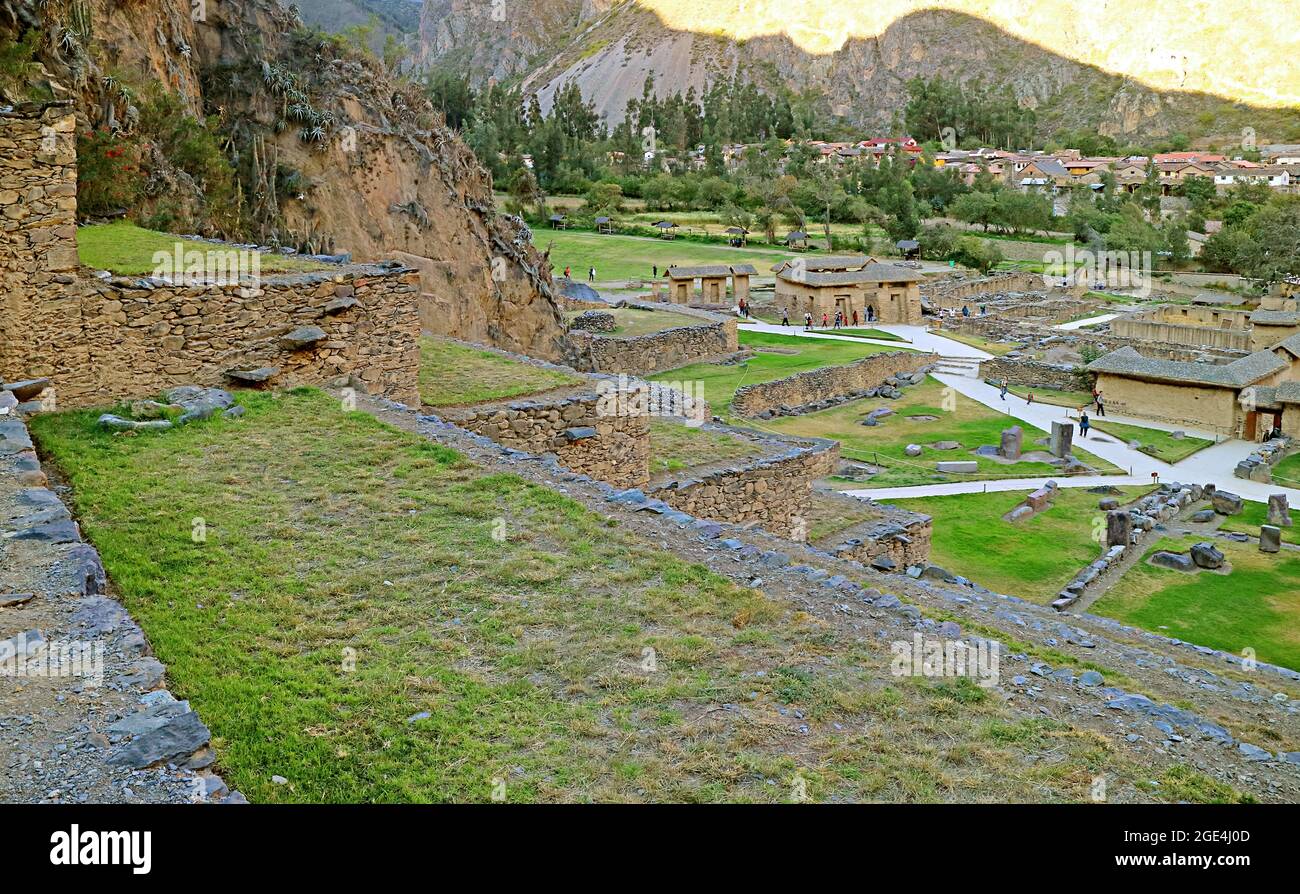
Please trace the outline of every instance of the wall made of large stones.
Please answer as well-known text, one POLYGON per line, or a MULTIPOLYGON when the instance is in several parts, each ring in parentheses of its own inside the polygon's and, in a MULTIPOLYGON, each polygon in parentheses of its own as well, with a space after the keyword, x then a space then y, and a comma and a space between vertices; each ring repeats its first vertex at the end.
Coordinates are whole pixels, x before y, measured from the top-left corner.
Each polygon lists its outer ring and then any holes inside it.
POLYGON ((1239 328, 1212 328, 1206 325, 1173 323, 1150 319, 1120 317, 1110 322, 1111 333, 1115 336, 1147 343, 1180 345, 1190 347, 1247 351, 1251 350, 1251 334, 1248 330, 1239 328))
POLYGON ((935 363, 939 355, 907 351, 898 351, 872 355, 849 364, 824 367, 772 381, 742 387, 736 391, 732 401, 733 410, 742 416, 755 417, 766 411, 774 411, 784 407, 795 408, 826 400, 833 400, 881 386, 888 377, 903 373, 916 373, 935 363))
POLYGON ((333 271, 269 278, 258 283, 184 286, 124 277, 102 280, 88 277, 51 294, 34 296, 35 319, 41 322, 23 334, 22 343, 12 346, 1 374, 11 377, 49 377, 62 406, 86 406, 153 394, 175 385, 229 386, 231 370, 274 369, 269 383, 276 387, 316 385, 346 377, 367 391, 407 403, 418 402, 419 337, 417 276, 405 267, 359 266, 333 271), (301 344, 303 337, 315 337, 310 344, 301 344))
POLYGON ((776 535, 800 539, 807 537, 804 520, 810 513, 813 482, 832 473, 839 461, 839 443, 831 441, 819 441, 811 446, 799 446, 745 466, 716 471, 697 477, 671 482, 649 494, 682 511, 698 517, 736 523, 753 521, 776 535))
POLYGON ((0 375, 18 379, 27 375, 18 362, 24 341, 36 330, 59 324, 65 309, 56 307, 48 318, 41 305, 77 279, 74 274, 78 261, 76 245, 76 184, 75 119, 64 105, 18 109, 0 114, 0 375))
POLYGON ((1209 356, 1226 362, 1244 356, 1244 352, 1226 349, 1211 348, 1203 350, 1165 343, 1154 344, 1145 340, 1122 337, 1109 332, 1091 332, 1080 329, 1063 332, 1046 325, 1036 325, 1030 322, 1023 323, 991 317, 958 318, 943 319, 943 328, 957 332, 997 340, 1022 341, 1032 342, 1044 338, 1071 339, 1077 344, 1092 344, 1109 351, 1129 345, 1149 356, 1174 360, 1195 361, 1209 356))
POLYGON ((829 550, 836 557, 855 560, 868 565, 887 557, 899 570, 916 565, 925 566, 929 561, 932 542, 933 521, 930 516, 879 504, 872 504, 882 512, 880 518, 856 527, 843 535, 839 542, 829 550))
POLYGON ((953 303, 976 297, 987 297, 1009 292, 1041 292, 1046 288, 1042 275, 1021 272, 969 280, 944 280, 922 284, 921 293, 926 302, 939 307, 951 307, 953 303))
POLYGON ((508 447, 536 454, 553 453, 564 468, 622 487, 641 487, 649 482, 650 443, 649 416, 642 414, 602 412, 608 402, 596 393, 582 393, 552 400, 524 400, 443 411, 445 420, 508 447))
POLYGON ((999 382, 1005 379, 1009 384, 1064 390, 1078 390, 1081 384, 1076 377, 1074 368, 1068 365, 1052 364, 1028 360, 1010 360, 1003 358, 994 358, 980 363, 980 375, 984 378, 999 382))
POLYGON ((733 354, 739 350, 736 318, 702 317, 699 324, 669 329, 640 336, 616 337, 575 329, 569 330, 569 338, 574 350, 573 366, 584 371, 636 375, 646 375, 733 354))

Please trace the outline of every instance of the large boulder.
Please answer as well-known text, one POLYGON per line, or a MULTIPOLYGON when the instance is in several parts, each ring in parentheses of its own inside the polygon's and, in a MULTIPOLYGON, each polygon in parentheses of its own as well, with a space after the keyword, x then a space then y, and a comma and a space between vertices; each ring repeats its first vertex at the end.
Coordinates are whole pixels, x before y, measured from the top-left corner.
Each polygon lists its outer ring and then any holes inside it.
POLYGON ((1239 495, 1226 491, 1216 490, 1211 498, 1213 508, 1218 514, 1228 516, 1240 514, 1244 507, 1243 500, 1239 495))
POLYGON ((1150 559, 1150 564, 1157 566, 1185 572, 1195 571, 1195 565, 1191 557, 1185 554, 1166 551, 1157 551, 1150 559))
POLYGON ((1267 523, 1274 526, 1283 527, 1288 527, 1292 525, 1292 521, 1289 511, 1288 499, 1286 494, 1274 494, 1269 496, 1268 500, 1267 523))
POLYGON ((1260 531, 1260 551, 1270 553, 1276 553, 1280 551, 1281 543, 1281 530, 1279 527, 1270 525, 1263 525, 1260 531))
POLYGON ((1002 457, 1013 460, 1019 459, 1021 455, 1023 446, 1023 429, 1019 426, 1014 426, 1001 432, 1000 446, 997 451, 1002 457))
POLYGON ((1190 554, 1195 565, 1204 569, 1218 569, 1223 566, 1225 559, 1224 554, 1211 543, 1207 542, 1199 542, 1191 547, 1190 554))

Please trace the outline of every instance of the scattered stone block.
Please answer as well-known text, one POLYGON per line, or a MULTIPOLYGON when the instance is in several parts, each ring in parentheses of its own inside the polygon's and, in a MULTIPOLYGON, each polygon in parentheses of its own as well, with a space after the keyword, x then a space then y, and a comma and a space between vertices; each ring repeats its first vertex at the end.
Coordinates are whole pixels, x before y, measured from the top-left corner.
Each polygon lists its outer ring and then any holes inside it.
POLYGON ((1120 504, 1118 500, 1113 498, 1105 498, 1099 501, 1099 509, 1106 511, 1116 510, 1119 508, 1120 504))
POLYGON ((1286 494, 1274 494, 1269 496, 1268 501, 1267 521, 1269 525, 1281 527, 1288 527, 1292 525, 1292 521, 1289 511, 1288 499, 1286 494))
POLYGON ((914 444, 910 444, 906 446, 904 451, 906 456, 913 457, 917 457, 922 455, 923 449, 920 445, 914 444))
POLYGON ((1190 552, 1194 564, 1201 568, 1214 570, 1221 568, 1225 560, 1224 554, 1211 543, 1207 542, 1201 542, 1192 546, 1190 552))
POLYGON ((166 419, 153 419, 138 421, 107 413, 100 416, 97 423, 100 428, 112 431, 165 430, 173 427, 173 423, 166 419))
POLYGON ((998 453, 1005 458, 1013 460, 1019 459, 1022 453, 1023 445, 1023 429, 1019 426, 1014 426, 1001 432, 1001 438, 998 453))
POLYGON ((38 378, 4 384, 0 389, 10 393, 20 402, 28 401, 38 397, 40 393, 50 386, 51 382, 48 378, 38 378))
POLYGON ((1122 546, 1126 547, 1132 543, 1133 525, 1133 518, 1128 512, 1121 510, 1113 510, 1107 513, 1107 547, 1122 546))
POLYGON ((978 472, 978 464, 974 461, 950 461, 936 463, 936 470, 940 472, 957 473, 974 473, 978 472))
POLYGON ((1150 559, 1150 564, 1157 566, 1185 572, 1192 572, 1196 567, 1191 557, 1185 554, 1166 551, 1157 551, 1150 559))
POLYGON ((1071 454, 1074 429, 1073 423, 1053 422, 1049 449, 1052 455, 1059 458, 1064 458, 1071 454))
POLYGON ((1211 497, 1213 507, 1216 513, 1227 516, 1240 514, 1244 507, 1243 500, 1239 495, 1226 491, 1216 490, 1211 497))
POLYGON ((228 370, 225 374, 227 378, 237 382, 249 384, 263 384, 280 373, 279 367, 268 366, 249 370, 228 370))
POLYGON ((1276 553, 1280 551, 1281 543, 1281 528, 1271 525, 1263 525, 1260 530, 1260 551, 1268 553, 1276 553))
POLYGON ((1042 487, 1031 492, 1026 498, 1026 502, 1030 508, 1036 511, 1041 511, 1049 507, 1055 495, 1055 490, 1047 487, 1042 487))

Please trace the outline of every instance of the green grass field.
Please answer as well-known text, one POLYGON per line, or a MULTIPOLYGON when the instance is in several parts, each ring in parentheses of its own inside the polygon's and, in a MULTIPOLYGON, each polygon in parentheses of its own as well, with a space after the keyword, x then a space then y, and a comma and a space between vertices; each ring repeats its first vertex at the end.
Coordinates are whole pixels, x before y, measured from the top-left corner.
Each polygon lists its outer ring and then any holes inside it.
POLYGON ((1171 464, 1174 464, 1215 443, 1213 440, 1187 436, 1181 439, 1174 439, 1170 432, 1133 425, 1107 421, 1104 417, 1099 419, 1094 416, 1092 420, 1092 427, 1115 437, 1126 443, 1136 441, 1140 443, 1139 451, 1171 464))
POLYGON ((937 329, 933 330, 936 334, 981 350, 996 356, 1001 356, 1011 352, 1016 349, 1017 345, 1008 343, 995 342, 976 335, 967 334, 946 329, 937 329))
POLYGON ((740 344, 745 347, 778 349, 784 353, 759 353, 744 363, 725 365, 704 363, 691 365, 655 375, 651 379, 663 381, 699 381, 703 383, 704 395, 716 415, 727 416, 732 397, 739 386, 769 381, 824 366, 846 364, 871 354, 906 349, 872 344, 788 336, 741 329, 738 335, 740 344))
POLYGON ((1059 389, 1039 388, 1032 388, 1028 386, 1012 384, 1008 386, 1009 392, 1025 399, 1032 390, 1036 402, 1077 409, 1090 403, 1092 399, 1091 393, 1080 391, 1068 391, 1059 389))
MULTIPOLYGON (((1014 524, 1001 518, 1023 500, 1024 493, 1014 492, 955 495, 887 501, 898 507, 931 515, 934 520, 931 561, 956 574, 960 574, 1001 593, 1015 595, 1042 604, 1050 603, 1080 569, 1100 556, 1101 548, 1094 536, 1098 523, 1104 525, 1104 513, 1097 508, 1101 497, 1084 489, 1062 488, 1051 508, 1014 524)), ((1148 487, 1121 488, 1121 503, 1132 502, 1152 489, 1148 487)))
POLYGON ((255 803, 488 802, 498 791, 507 802, 787 802, 797 777, 813 801, 1083 801, 1099 768, 1134 792, 1151 772, 1090 731, 1067 726, 1032 736, 1021 713, 974 686, 891 676, 889 649, 862 643, 849 632, 683 560, 553 491, 474 466, 453 451, 341 407, 323 392, 241 393, 248 414, 128 437, 99 431, 95 411, 37 415, 31 424, 42 451, 65 473, 83 531, 98 546, 114 588, 166 666, 170 691, 191 702, 211 729, 220 774, 255 803), (197 517, 206 521, 206 541, 191 538, 197 517), (1050 739, 1051 763, 1036 759, 1050 739))
MULTIPOLYGON (((1256 659, 1300 670, 1300 553, 1263 554, 1254 544, 1239 544, 1215 539, 1214 543, 1225 555, 1232 570, 1230 574, 1205 573, 1190 574, 1140 563, 1132 568, 1119 583, 1092 605, 1090 611, 1156 632, 1241 655, 1245 649, 1253 649, 1256 659)), ((1158 550, 1185 551, 1201 538, 1164 538, 1147 549, 1147 556, 1158 550)))
POLYGON ((629 236, 601 235, 588 232, 547 230, 533 233, 534 243, 541 251, 551 246, 550 260, 557 276, 568 266, 575 280, 586 280, 589 267, 596 267, 596 279, 601 282, 640 279, 650 282, 653 277, 652 265, 657 265, 660 277, 669 266, 692 266, 710 264, 753 264, 761 276, 772 277, 770 267, 797 254, 778 249, 744 249, 678 240, 666 240, 629 236))
MULTIPOLYGON (((799 416, 781 417, 765 422, 764 426, 782 434, 822 437, 838 440, 844 457, 880 465, 884 470, 870 479, 870 487, 910 486, 944 481, 1061 475, 1058 468, 1047 463, 1028 460, 1009 465, 969 452, 979 446, 999 444, 1002 430, 1019 423, 1024 431, 1024 451, 1045 449, 1031 443, 1046 434, 947 388, 931 377, 925 383, 905 389, 901 400, 867 399, 799 416), (939 473, 934 466, 939 461, 974 461, 979 465, 977 474, 939 473), (861 425, 863 418, 872 410, 880 407, 894 409, 894 415, 882 419, 875 428, 861 425), (957 441, 961 448, 940 451, 928 445, 944 441, 957 441), (908 457, 904 449, 910 444, 922 445, 923 453, 917 457, 908 457)), ((1074 456, 1104 474, 1118 473, 1120 469, 1076 447, 1074 456)))
POLYGON ((1273 478, 1293 487, 1300 487, 1300 452, 1285 458, 1274 466, 1272 472, 1273 478))
MULTIPOLYGON (((117 221, 112 223, 79 227, 77 232, 78 250, 81 263, 92 268, 108 270, 121 275, 149 275, 159 267, 153 259, 156 252, 163 252, 172 257, 179 242, 184 252, 222 252, 230 250, 223 246, 205 242, 184 240, 173 234, 144 229, 126 221, 117 221)), ((327 269, 327 265, 301 258, 277 254, 259 254, 259 262, 262 274, 327 269)))
POLYGON ((522 396, 565 386, 579 384, 584 380, 578 377, 505 358, 493 352, 474 348, 445 338, 425 336, 420 340, 421 358, 419 385, 422 402, 431 406, 457 406, 522 396))

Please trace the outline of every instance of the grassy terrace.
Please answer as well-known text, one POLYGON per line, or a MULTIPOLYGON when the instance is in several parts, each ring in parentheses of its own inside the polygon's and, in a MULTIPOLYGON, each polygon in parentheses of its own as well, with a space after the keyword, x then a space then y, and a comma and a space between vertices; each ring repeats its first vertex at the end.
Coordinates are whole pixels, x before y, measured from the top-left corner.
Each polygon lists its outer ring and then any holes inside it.
MULTIPOLYGON (((1223 551, 1232 570, 1230 574, 1205 573, 1192 574, 1141 564, 1134 566, 1121 581, 1093 605, 1090 611, 1158 632, 1238 654, 1250 647, 1259 660, 1300 670, 1300 554, 1285 552, 1271 555, 1258 552, 1257 545, 1215 540, 1215 545, 1223 551)), ((1158 550, 1185 551, 1202 538, 1164 538, 1150 547, 1146 555, 1158 550)))
POLYGON ((1274 466, 1272 472, 1274 479, 1281 481, 1287 485, 1293 487, 1300 486, 1300 452, 1285 458, 1274 466))
MULTIPOLYGON (((199 241, 184 240, 176 235, 145 229, 126 221, 118 221, 113 223, 79 227, 77 234, 79 256, 82 263, 93 268, 104 269, 122 275, 145 275, 153 273, 158 266, 153 259, 156 252, 163 252, 172 257, 179 242, 184 252, 219 252, 231 250, 226 246, 199 241)), ((277 254, 259 254, 259 262, 263 274, 329 269, 328 265, 302 258, 277 254)))
POLYGON ((739 344, 757 349, 761 352, 744 363, 725 365, 702 363, 679 368, 650 377, 662 381, 702 381, 704 395, 717 415, 726 416, 734 392, 743 385, 765 382, 824 366, 846 364, 872 354, 905 349, 871 344, 789 336, 746 330, 742 327, 738 332, 739 344))
MULTIPOLYGON (((1261 526, 1267 523, 1267 504, 1246 500, 1243 504, 1243 510, 1240 514, 1223 518, 1218 530, 1243 533, 1255 537, 1259 536, 1261 526)), ((1300 525, 1293 523, 1292 527, 1281 527, 1282 542, 1300 545, 1300 525)), ((1294 505, 1291 510, 1293 522, 1300 522, 1300 513, 1294 505)))
MULTIPOLYGON (((1051 602, 1077 571, 1100 556, 1101 549, 1093 534, 1096 523, 1105 515, 1097 508, 1101 497, 1084 489, 1062 488, 1051 508, 1015 524, 1002 519, 1023 500, 1024 494, 1016 492, 953 495, 888 501, 899 507, 931 515, 934 520, 931 561, 956 574, 963 575, 994 590, 1044 604, 1051 602)), ((1121 503, 1133 502, 1152 489, 1148 487, 1121 488, 1121 503)))
POLYGON ((650 424, 651 445, 650 468, 652 475, 683 470, 708 464, 754 458, 763 454, 762 448, 750 441, 731 435, 660 419, 651 419, 650 424))
POLYGON ((1009 384, 1007 391, 1025 399, 1032 392, 1036 403, 1044 403, 1076 409, 1091 403, 1092 397, 1089 392, 1044 388, 1033 388, 1023 385, 1009 384))
POLYGON ((1141 452, 1171 464, 1176 463, 1207 447, 1215 445, 1213 440, 1188 436, 1181 439, 1174 439, 1171 432, 1139 426, 1108 421, 1104 417, 1100 419, 1092 416, 1092 427, 1115 437, 1126 443, 1137 441, 1141 452))
POLYGON ((692 266, 710 264, 753 264, 762 276, 771 276, 770 267, 797 254, 777 249, 748 249, 679 240, 666 240, 643 237, 594 234, 589 232, 540 230, 534 233, 534 242, 541 250, 552 244, 550 259, 557 276, 568 265, 575 279, 585 280, 589 267, 596 267, 598 281, 641 279, 649 281, 653 278, 653 266, 658 265, 660 277, 668 266, 692 266))
MULTIPOLYGON (((901 400, 867 399, 799 416, 775 418, 763 425, 782 434, 828 438, 840 441, 843 457, 880 465, 883 470, 871 479, 871 487, 911 486, 939 481, 1060 475, 1059 469, 1044 461, 1025 460, 1010 464, 970 452, 979 446, 1000 444, 1001 430, 1018 423, 1024 431, 1024 452, 1046 450, 1032 443, 1047 434, 949 389, 931 377, 925 383, 905 389, 901 400), (937 473, 935 463, 941 461, 976 461, 978 474, 937 473), (895 411, 873 428, 860 424, 870 411, 883 406, 895 411), (958 449, 938 450, 929 445, 950 440, 961 444, 958 449), (922 445, 923 451, 919 457, 908 457, 904 449, 911 444, 922 445)), ((1104 474, 1118 473, 1120 469, 1076 446, 1074 456, 1104 474)))
MULTIPOLYGON (((704 322, 700 318, 669 311, 626 308, 601 309, 615 317, 617 328, 611 332, 597 333, 604 336, 627 337, 650 334, 677 327, 700 325, 704 322)), ((570 320, 584 311, 570 311, 564 315, 570 320)))
MULTIPOLYGON (((1101 770, 1138 799, 1186 797, 1187 786, 1149 787, 1150 768, 1137 765, 1102 736, 1044 718, 1023 718, 970 682, 891 677, 890 652, 646 543, 565 497, 509 475, 490 473, 446 449, 341 406, 323 393, 241 394, 247 416, 122 437, 95 429, 96 410, 38 416, 32 424, 42 449, 67 475, 84 530, 100 550, 114 586, 168 668, 169 688, 192 703, 212 729, 222 775, 255 802, 487 801, 500 778, 508 801, 787 801, 797 775, 813 800, 1085 800, 1091 778, 1101 770), (206 522, 206 542, 190 538, 195 517, 206 522), (655 649, 656 670, 641 670, 646 648, 655 649), (503 543, 492 537, 497 519, 507 520, 503 543)), ((1196 785, 1196 798, 1234 797, 1230 788, 1196 785)))
POLYGON ((933 330, 936 334, 981 350, 996 356, 1001 356, 1011 352, 1017 348, 1016 344, 993 341, 980 336, 953 331, 945 328, 933 330))
POLYGON ((420 340, 421 362, 419 386, 422 401, 429 406, 449 406, 466 405, 533 394, 560 387, 580 384, 583 380, 578 377, 512 360, 490 351, 478 349, 443 338, 425 336, 420 340))

